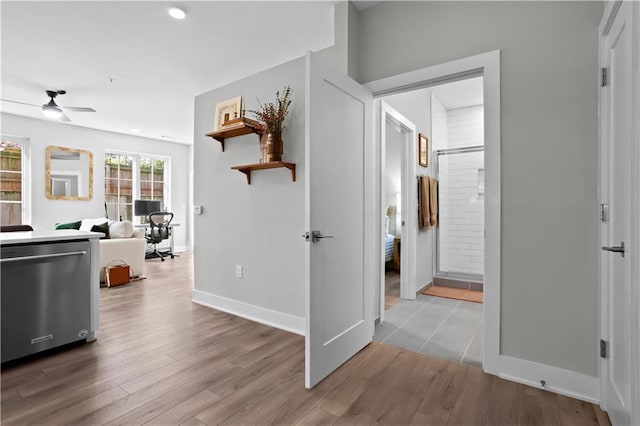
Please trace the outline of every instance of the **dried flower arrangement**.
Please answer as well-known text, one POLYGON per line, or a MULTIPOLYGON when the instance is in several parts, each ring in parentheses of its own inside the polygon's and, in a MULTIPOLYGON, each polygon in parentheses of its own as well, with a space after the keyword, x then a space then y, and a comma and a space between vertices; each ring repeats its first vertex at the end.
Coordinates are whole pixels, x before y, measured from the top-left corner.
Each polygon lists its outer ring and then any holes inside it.
POLYGON ((268 102, 263 105, 258 98, 259 110, 250 110, 250 111, 263 126, 265 131, 272 134, 280 136, 284 129, 284 122, 287 116, 291 102, 291 96, 292 90, 289 86, 285 86, 281 92, 279 91, 276 92, 276 102, 268 102))

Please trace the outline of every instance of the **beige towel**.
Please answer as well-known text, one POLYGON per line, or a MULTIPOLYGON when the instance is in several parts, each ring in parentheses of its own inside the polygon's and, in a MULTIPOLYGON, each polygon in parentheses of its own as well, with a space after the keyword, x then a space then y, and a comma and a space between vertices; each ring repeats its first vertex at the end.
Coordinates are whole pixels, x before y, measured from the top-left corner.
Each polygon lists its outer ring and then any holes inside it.
POLYGON ((430 215, 429 203, 430 197, 429 191, 430 187, 428 177, 426 176, 418 176, 418 209, 419 229, 426 229, 430 227, 431 220, 430 215))
POLYGON ((434 178, 429 177, 429 196, 430 226, 436 226, 438 223, 438 181, 434 178))

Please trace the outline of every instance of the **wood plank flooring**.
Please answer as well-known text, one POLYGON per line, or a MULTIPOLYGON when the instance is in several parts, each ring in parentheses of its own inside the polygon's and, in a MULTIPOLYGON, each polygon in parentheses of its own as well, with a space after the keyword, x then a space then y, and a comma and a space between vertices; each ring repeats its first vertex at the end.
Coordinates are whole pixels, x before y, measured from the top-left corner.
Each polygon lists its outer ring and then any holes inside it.
POLYGON ((607 424, 607 415, 593 405, 487 375, 478 369, 373 342, 311 391, 304 388, 304 338, 191 303, 192 278, 192 255, 184 254, 173 260, 147 262, 147 279, 124 286, 101 290, 101 327, 96 341, 5 367, 1 374, 1 420, 3 425, 38 424, 118 425, 299 424, 369 424, 380 423, 398 425, 420 424, 445 425, 592 425, 607 424))
POLYGON ((385 311, 391 307, 400 302, 400 273, 390 270, 385 272, 385 311))

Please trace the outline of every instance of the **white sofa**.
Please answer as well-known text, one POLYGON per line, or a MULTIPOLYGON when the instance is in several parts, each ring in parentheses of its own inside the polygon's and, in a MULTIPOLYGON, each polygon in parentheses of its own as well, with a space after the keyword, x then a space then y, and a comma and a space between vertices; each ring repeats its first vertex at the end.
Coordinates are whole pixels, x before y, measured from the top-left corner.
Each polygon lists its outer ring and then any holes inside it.
POLYGON ((146 244, 145 233, 145 229, 133 229, 132 223, 115 222, 111 222, 109 228, 111 239, 100 239, 100 281, 104 283, 105 279, 104 268, 112 262, 122 260, 130 266, 130 276, 133 277, 144 275, 146 244))
POLYGON ((143 275, 144 273, 146 242, 146 238, 133 237, 129 238, 107 239, 100 240, 100 281, 105 282, 104 268, 111 262, 117 260, 121 260, 127 263, 130 267, 130 273, 131 277, 143 275))

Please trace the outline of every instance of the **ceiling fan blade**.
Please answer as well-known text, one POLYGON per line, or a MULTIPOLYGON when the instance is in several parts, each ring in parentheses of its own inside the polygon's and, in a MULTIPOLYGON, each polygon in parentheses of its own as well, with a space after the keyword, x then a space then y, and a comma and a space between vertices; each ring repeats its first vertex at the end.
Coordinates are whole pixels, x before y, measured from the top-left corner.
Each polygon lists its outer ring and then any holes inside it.
POLYGON ((27 103, 16 101, 5 99, 0 99, 2 101, 12 103, 25 105, 39 107, 37 108, 41 108, 41 105, 39 105, 27 103))
POLYGON ((63 113, 62 114, 61 112, 60 121, 65 122, 71 122, 71 120, 63 113))
POLYGON ((64 106, 60 106, 62 109, 75 112, 96 112, 96 110, 92 108, 88 107, 76 107, 64 106))

